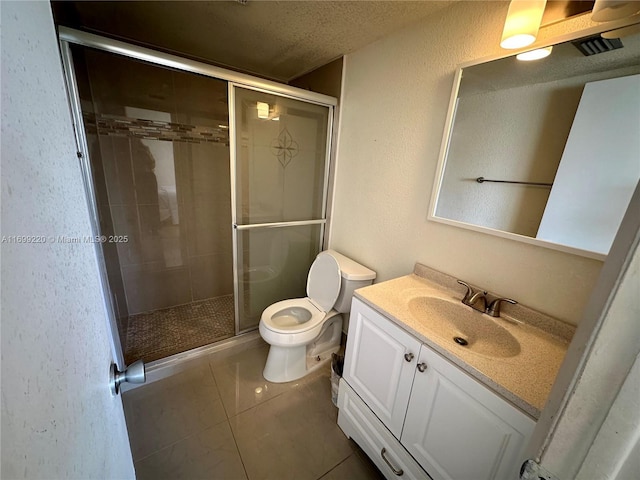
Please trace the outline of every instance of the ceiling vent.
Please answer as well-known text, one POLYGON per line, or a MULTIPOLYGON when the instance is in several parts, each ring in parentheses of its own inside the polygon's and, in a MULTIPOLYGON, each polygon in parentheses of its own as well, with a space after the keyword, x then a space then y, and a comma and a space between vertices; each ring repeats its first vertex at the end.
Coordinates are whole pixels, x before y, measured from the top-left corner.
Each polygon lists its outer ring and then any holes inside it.
POLYGON ((622 41, 618 38, 606 39, 598 35, 590 37, 572 42, 575 47, 583 53, 583 55, 588 56, 603 53, 623 47, 622 41))

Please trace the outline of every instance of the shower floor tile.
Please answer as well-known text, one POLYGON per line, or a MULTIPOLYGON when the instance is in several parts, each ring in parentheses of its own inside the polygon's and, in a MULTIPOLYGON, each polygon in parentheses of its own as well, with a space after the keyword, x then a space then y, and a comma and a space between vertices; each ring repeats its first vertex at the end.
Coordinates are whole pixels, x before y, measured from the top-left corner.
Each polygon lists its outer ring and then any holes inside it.
POLYGON ((226 295, 201 301, 142 314, 133 315, 129 317, 125 346, 125 362, 128 364, 142 358, 146 363, 222 340, 233 336, 235 332, 233 295, 226 295))

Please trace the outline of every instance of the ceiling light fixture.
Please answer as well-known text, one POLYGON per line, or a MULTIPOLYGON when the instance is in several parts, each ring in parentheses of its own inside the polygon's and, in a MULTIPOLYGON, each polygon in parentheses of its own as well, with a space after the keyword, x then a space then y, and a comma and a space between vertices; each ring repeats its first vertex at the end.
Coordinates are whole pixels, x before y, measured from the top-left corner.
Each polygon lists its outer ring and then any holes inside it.
POLYGON ((596 0, 592 13, 591 19, 595 22, 607 22, 624 19, 636 15, 640 13, 640 2, 636 1, 603 0, 602 0, 596 0))
POLYGON ((269 117, 269 104, 264 102, 257 102, 257 112, 258 118, 263 119, 268 119, 269 117))
POLYGON ((504 27, 500 46, 505 49, 515 49, 525 47, 533 43, 536 39, 546 4, 546 0, 512 0, 510 3, 507 16, 504 27))
POLYGON ((532 61, 541 59, 546 57, 550 55, 552 50, 552 46, 549 47, 533 50, 526 52, 521 53, 515 56, 517 59, 523 61, 532 61))

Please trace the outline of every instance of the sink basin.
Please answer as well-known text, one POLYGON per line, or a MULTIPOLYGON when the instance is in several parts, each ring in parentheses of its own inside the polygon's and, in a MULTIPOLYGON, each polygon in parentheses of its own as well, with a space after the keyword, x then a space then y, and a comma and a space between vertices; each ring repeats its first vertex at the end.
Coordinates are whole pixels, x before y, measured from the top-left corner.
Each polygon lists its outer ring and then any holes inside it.
POLYGON ((517 355, 520 351, 520 345, 517 339, 507 330, 498 324, 490 317, 464 305, 460 302, 438 297, 422 296, 410 299, 408 304, 411 315, 423 325, 440 337, 449 340, 454 344, 467 344, 460 347, 475 353, 493 357, 511 357, 517 355))

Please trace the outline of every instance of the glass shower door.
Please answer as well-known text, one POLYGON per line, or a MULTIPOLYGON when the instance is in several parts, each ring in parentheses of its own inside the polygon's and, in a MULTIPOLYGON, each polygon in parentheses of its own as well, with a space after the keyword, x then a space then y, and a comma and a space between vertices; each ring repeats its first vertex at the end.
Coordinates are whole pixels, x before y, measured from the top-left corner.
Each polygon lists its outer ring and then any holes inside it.
POLYGON ((115 240, 101 243, 111 302, 127 364, 139 359, 150 362, 228 338, 235 334, 232 266, 233 262, 230 162, 228 131, 228 83, 222 80, 167 68, 123 56, 78 45, 70 47, 87 144, 95 206, 101 235, 115 240))
POLYGON ((308 270, 316 255, 321 250, 326 218, 326 198, 328 171, 329 135, 332 118, 332 107, 317 104, 232 85, 230 93, 230 103, 235 106, 231 144, 235 170, 234 220, 235 280, 238 333, 253 329, 258 325, 262 311, 272 303, 284 299, 306 296, 306 282, 308 270))

